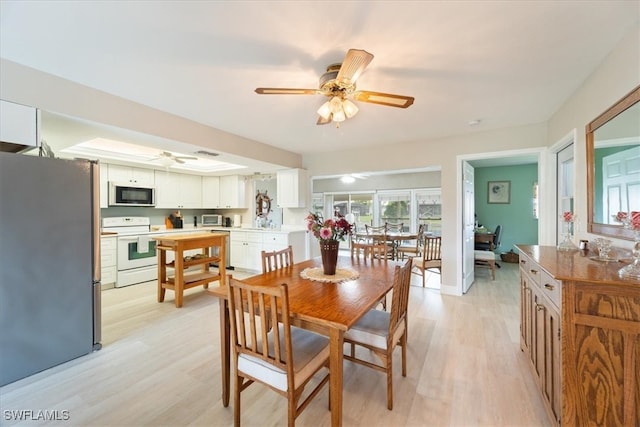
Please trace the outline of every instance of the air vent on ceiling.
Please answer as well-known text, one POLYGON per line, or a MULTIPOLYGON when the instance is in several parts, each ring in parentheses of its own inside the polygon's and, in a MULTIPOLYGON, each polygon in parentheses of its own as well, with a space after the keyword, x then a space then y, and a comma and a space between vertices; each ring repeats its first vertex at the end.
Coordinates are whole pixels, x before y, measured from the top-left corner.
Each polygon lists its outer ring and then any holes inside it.
POLYGON ((209 156, 214 157, 219 156, 219 154, 218 153, 210 152, 204 150, 200 150, 194 153, 195 154, 200 154, 209 156))

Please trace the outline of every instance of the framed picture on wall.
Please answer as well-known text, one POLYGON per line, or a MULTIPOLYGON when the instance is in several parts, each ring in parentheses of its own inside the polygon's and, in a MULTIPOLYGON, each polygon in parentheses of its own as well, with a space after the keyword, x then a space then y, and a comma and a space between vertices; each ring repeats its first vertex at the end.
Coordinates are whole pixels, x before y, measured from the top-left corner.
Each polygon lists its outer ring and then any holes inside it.
POLYGON ((510 181, 488 181, 488 197, 487 202, 490 204, 510 204, 510 181))

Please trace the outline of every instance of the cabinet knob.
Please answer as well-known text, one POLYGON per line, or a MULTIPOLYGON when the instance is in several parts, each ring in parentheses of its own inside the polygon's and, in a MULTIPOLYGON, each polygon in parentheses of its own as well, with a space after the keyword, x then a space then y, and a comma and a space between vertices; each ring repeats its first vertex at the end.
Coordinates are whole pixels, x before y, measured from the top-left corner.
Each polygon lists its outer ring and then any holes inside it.
POLYGON ((540 304, 536 304, 536 310, 539 311, 543 311, 545 308, 545 306, 540 304))
POLYGON ((536 270, 532 269, 529 271, 533 274, 537 274, 539 272, 536 270))
POLYGON ((547 283, 547 284, 544 285, 545 288, 549 290, 554 290, 555 288, 556 287, 552 285, 547 283))

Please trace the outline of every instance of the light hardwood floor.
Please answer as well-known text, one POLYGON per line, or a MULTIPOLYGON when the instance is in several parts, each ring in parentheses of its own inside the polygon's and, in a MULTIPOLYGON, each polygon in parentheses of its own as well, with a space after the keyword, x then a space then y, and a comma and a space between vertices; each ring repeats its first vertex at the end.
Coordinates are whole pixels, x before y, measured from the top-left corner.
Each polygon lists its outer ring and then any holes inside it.
MULTIPOLYGON (((103 291, 103 349, 99 351, 0 388, 1 425, 120 426, 226 426, 234 424, 232 407, 224 408, 220 401, 220 374, 218 302, 199 288, 185 291, 184 308, 175 309, 172 292, 167 292, 165 303, 157 303, 155 282, 103 291), (19 423, 7 418, 7 410, 68 411, 69 421, 19 423)), ((476 270, 476 282, 464 297, 441 296, 437 290, 422 288, 419 276, 414 275, 410 294, 409 315, 408 376, 403 378, 400 371, 400 350, 394 354, 394 411, 386 410, 385 374, 345 361, 343 415, 344 426, 545 426, 549 424, 525 358, 519 348, 519 282, 517 264, 502 263, 495 281, 490 281, 488 269, 476 270)), ((254 385, 242 394, 242 421, 244 426, 278 426, 286 424, 286 400, 260 385, 254 385)), ((328 393, 326 387, 297 420, 299 426, 329 426, 328 393)), ((431 273, 429 281, 437 284, 439 276, 431 273)), ((234 272, 234 277, 243 278, 242 273, 234 272)))

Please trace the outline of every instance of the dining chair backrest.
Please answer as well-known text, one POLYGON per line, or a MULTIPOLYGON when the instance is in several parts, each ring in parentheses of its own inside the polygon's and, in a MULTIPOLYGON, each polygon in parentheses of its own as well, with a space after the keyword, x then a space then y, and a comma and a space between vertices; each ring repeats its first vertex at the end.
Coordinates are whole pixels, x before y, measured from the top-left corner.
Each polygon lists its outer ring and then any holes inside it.
POLYGON ((494 232, 493 245, 494 243, 494 249, 497 249, 500 245, 501 243, 502 227, 501 225, 497 225, 494 232))
MULTIPOLYGON (((394 273, 394 280, 392 296, 389 330, 388 339, 394 339, 395 332, 401 322, 405 322, 408 308, 408 299, 410 287, 412 264, 412 258, 409 258, 402 267, 396 266, 394 273)), ((393 343, 388 343, 389 347, 393 345, 393 343)))
POLYGON ((423 253, 423 259, 425 262, 432 261, 441 261, 441 236, 425 236, 424 240, 423 253))
POLYGON ((403 231, 404 225, 403 223, 387 223, 389 222, 385 223, 387 230, 387 232, 392 233, 400 233, 403 231))
POLYGON ((288 301, 288 288, 286 284, 275 287, 270 287, 251 285, 230 277, 228 281, 229 311, 231 331, 231 343, 236 355, 245 354, 259 359, 281 370, 289 372, 292 367, 291 334, 288 301), (272 348, 269 344, 268 334, 271 330, 274 336, 272 348), (269 325, 278 325, 279 320, 284 328, 269 328, 269 325), (279 337, 282 330, 284 337, 279 337), (278 316, 278 310, 280 314, 280 320, 278 316))
POLYGON ((277 251, 261 251, 262 265, 262 272, 264 273, 288 267, 293 265, 293 252, 291 244, 287 248, 277 251))

